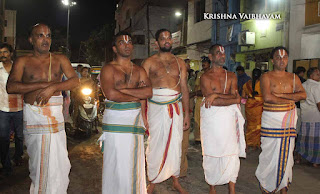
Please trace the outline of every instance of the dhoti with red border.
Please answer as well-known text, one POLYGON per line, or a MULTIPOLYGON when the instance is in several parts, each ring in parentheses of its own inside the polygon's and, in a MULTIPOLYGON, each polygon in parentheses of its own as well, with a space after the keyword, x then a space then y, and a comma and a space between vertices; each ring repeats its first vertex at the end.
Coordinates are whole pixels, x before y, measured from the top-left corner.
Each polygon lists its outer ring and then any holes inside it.
POLYGON ((164 181, 172 176, 179 177, 180 173, 181 151, 181 147, 183 135, 183 115, 181 101, 182 94, 172 89, 153 89, 153 97, 148 100, 148 114, 147 114, 149 126, 149 131, 148 146, 146 151, 147 171, 148 178, 151 183, 159 183, 164 181))

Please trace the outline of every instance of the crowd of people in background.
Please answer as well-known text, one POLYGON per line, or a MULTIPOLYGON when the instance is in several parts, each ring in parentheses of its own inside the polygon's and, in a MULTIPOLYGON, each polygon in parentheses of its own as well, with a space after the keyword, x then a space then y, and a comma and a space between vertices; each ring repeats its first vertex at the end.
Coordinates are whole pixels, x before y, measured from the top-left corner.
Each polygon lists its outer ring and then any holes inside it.
MULTIPOLYGON (((156 44, 160 49, 158 53, 145 60, 141 67, 131 62, 133 46, 130 34, 123 32, 116 35, 112 46, 116 59, 103 67, 99 76, 102 91, 106 99, 106 109, 102 121, 103 133, 99 140, 104 145, 103 186, 103 193, 128 192, 135 188, 137 193, 152 193, 156 185, 171 177, 175 188, 181 193, 186 193, 179 182, 179 177, 187 176, 188 162, 187 158, 190 132, 194 132, 194 146, 202 146, 203 156, 203 165, 206 182, 210 185, 210 192, 215 194, 215 186, 228 183, 230 193, 235 193, 235 184, 240 167, 239 157, 245 157, 245 147, 247 152, 256 149, 262 149, 256 174, 263 192, 286 190, 292 178, 293 156, 289 154, 295 145, 283 145, 282 139, 289 142, 296 137, 294 120, 298 117, 297 136, 295 146, 295 163, 300 164, 303 157, 315 167, 320 165, 320 72, 318 67, 312 67, 307 70, 303 67, 297 67, 294 75, 285 71, 289 54, 285 47, 276 47, 270 57, 274 64, 274 71, 267 73, 258 68, 253 69, 251 78, 242 66, 236 67, 236 74, 227 70, 225 63, 225 54, 223 45, 212 45, 207 56, 201 58, 201 71, 196 71, 191 68, 189 59, 182 60, 171 54, 172 39, 170 30, 162 29, 156 33, 156 44), (288 163, 284 163, 282 175, 275 185, 270 186, 269 182, 277 179, 275 173, 263 171, 267 168, 271 171, 276 169, 276 165, 268 166, 278 160, 272 157, 282 152, 279 146, 287 146, 288 163), (149 131, 148 146, 145 154, 143 143, 145 130, 149 131), (242 126, 245 126, 245 146, 241 138, 242 126), (146 173, 149 180, 148 190, 145 184, 146 173), (287 131, 285 135, 278 133, 279 129, 287 131), (217 132, 216 128, 224 128, 223 133, 217 132), (129 176, 126 180, 121 179, 123 175, 129 176), (126 144, 121 143, 125 138, 126 144), (239 107, 241 103, 242 114, 239 107)), ((13 64, 13 48, 5 43, 0 44, 0 94, 4 97, 0 98, 0 151, 2 167, 6 175, 10 175, 12 168, 9 150, 10 142, 10 130, 14 131, 15 150, 14 161, 17 166, 22 165, 23 145, 23 123, 25 124, 24 137, 31 163, 30 168, 32 183, 30 190, 39 192, 45 187, 52 192, 65 192, 68 186, 70 165, 67 152, 63 117, 61 113, 63 103, 69 104, 71 95, 72 119, 76 128, 79 102, 79 86, 88 85, 94 90, 92 97, 98 99, 99 85, 90 77, 90 68, 79 65, 74 72, 67 57, 49 52, 51 41, 51 30, 46 24, 33 25, 29 39, 34 48, 33 55, 21 57, 13 64), (56 172, 64 183, 58 189, 46 178, 57 169, 61 169, 56 172), (50 153, 40 142, 49 141, 56 146, 50 153), (57 118, 49 122, 39 119, 49 115, 57 118), (42 177, 43 168, 48 168, 45 172, 47 177, 42 177), (38 131, 39 125, 45 129, 38 131), (41 152, 44 158, 37 156, 41 152)), ((64 109, 64 113, 68 114, 68 105, 64 109)))

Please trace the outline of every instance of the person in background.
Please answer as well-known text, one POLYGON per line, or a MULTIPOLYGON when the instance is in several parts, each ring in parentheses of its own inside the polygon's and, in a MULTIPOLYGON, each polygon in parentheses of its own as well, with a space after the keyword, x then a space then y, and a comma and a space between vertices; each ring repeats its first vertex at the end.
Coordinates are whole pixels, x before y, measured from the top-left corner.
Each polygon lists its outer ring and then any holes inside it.
POLYGON ((78 65, 76 70, 78 70, 76 72, 78 76, 78 78, 81 78, 81 71, 83 67, 80 63, 79 65, 78 65))
POLYGON ((250 80, 243 85, 242 96, 242 98, 247 99, 245 105, 245 114, 247 119, 246 136, 246 143, 247 147, 251 147, 258 148, 260 147, 260 139, 261 123, 261 119, 263 108, 263 100, 261 92, 260 82, 261 70, 257 68, 255 68, 252 72, 252 80, 250 80))
POLYGON ((14 160, 16 165, 19 166, 22 164, 23 146, 23 100, 21 94, 8 94, 6 90, 6 86, 8 78, 12 68, 13 63, 12 59, 14 50, 13 50, 12 46, 6 43, 2 43, 0 46, 0 96, 1 94, 0 103, 0 151, 1 161, 5 175, 10 175, 12 171, 12 167, 11 162, 9 150, 10 144, 10 135, 11 127, 12 125, 15 133, 15 149, 14 160))
MULTIPOLYGON (((313 164, 314 167, 319 167, 320 161, 320 110, 320 72, 318 68, 312 67, 307 71, 307 75, 308 79, 302 84, 307 94, 307 99, 301 102, 301 128, 297 138, 296 149, 298 154, 313 164)), ((300 160, 296 160, 296 163, 300 164, 300 160)))
POLYGON ((193 131, 194 133, 194 140, 195 145, 199 145, 201 144, 200 131, 200 109, 203 98, 203 95, 201 91, 200 85, 200 81, 201 77, 204 73, 210 69, 211 62, 209 58, 205 56, 203 56, 201 61, 202 63, 202 69, 197 75, 196 79, 194 93, 191 95, 194 95, 196 97, 196 101, 194 113, 194 120, 195 122, 193 131))
POLYGON ((242 91, 243 85, 251 79, 245 72, 244 67, 240 66, 239 65, 236 69, 238 82, 238 88, 239 94, 242 94, 242 91))

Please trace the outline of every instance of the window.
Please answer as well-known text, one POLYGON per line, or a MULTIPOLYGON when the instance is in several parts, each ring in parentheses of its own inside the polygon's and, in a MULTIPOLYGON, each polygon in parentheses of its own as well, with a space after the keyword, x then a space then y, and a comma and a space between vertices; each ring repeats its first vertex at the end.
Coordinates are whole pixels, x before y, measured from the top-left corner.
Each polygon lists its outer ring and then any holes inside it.
POLYGON ((4 42, 7 42, 7 37, 4 37, 4 42))
POLYGON ((195 22, 199 22, 203 20, 204 20, 205 6, 205 0, 196 0, 195 3, 195 22))
POLYGON ((7 27, 7 20, 5 20, 4 23, 4 27, 7 27))
POLYGON ((145 36, 143 35, 134 35, 133 34, 132 39, 133 44, 141 45, 145 45, 145 36))

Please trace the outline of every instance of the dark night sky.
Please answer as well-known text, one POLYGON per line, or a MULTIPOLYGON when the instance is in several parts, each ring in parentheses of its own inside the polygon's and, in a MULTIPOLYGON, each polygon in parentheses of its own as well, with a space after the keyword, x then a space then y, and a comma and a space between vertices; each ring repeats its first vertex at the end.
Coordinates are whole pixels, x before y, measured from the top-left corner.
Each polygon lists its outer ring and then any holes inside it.
MULTIPOLYGON (((53 28, 58 27, 64 27, 66 30, 67 22, 67 9, 61 2, 61 0, 6 0, 6 9, 17 10, 17 36, 23 36, 27 37, 29 27, 39 22, 44 22, 48 24, 53 28)), ((114 19, 113 13, 114 11, 112 5, 114 0, 75 0, 78 5, 71 7, 70 18, 70 41, 73 47, 77 47, 81 41, 87 40, 91 31, 98 29, 107 23, 111 23, 114 19)))

